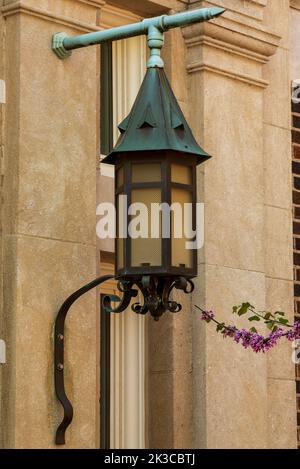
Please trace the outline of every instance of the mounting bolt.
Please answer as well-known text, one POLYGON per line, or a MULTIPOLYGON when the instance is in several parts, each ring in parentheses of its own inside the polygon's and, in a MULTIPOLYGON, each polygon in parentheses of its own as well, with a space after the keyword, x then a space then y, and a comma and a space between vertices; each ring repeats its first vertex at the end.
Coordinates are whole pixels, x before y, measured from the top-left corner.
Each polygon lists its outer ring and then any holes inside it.
POLYGON ((57 369, 60 371, 62 371, 64 369, 64 365, 60 363, 57 365, 57 369))
POLYGON ((65 340, 64 339, 64 335, 60 333, 58 334, 57 335, 57 339, 61 341, 65 340))

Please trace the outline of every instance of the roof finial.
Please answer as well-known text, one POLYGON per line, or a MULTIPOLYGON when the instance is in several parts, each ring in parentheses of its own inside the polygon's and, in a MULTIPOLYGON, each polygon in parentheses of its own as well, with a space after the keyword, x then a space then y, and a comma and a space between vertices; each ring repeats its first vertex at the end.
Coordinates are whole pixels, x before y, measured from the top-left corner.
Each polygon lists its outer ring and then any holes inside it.
POLYGON ((156 26, 150 26, 148 32, 148 45, 150 49, 150 57, 147 64, 147 68, 155 68, 153 67, 164 68, 164 62, 161 56, 161 50, 164 44, 164 37, 163 32, 159 30, 156 26))

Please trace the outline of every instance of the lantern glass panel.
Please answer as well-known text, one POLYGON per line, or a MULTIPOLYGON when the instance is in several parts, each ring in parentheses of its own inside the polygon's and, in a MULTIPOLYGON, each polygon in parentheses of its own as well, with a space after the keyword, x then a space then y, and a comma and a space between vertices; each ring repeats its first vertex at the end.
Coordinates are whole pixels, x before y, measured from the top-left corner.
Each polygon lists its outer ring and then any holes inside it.
POLYGON ((121 167, 117 170, 116 175, 116 187, 119 188, 123 186, 124 184, 124 167, 121 167))
POLYGON ((126 212, 127 208, 125 200, 124 194, 120 194, 117 199, 117 211, 118 215, 117 232, 117 268, 120 269, 124 268, 124 246, 125 238, 121 235, 126 233, 126 225, 125 227, 126 219, 126 212))
POLYGON ((143 265, 152 266, 161 266, 162 262, 162 251, 161 228, 161 212, 159 216, 151 217, 151 204, 155 203, 160 204, 161 202, 161 188, 142 188, 132 190, 131 197, 131 204, 138 203, 144 204, 144 208, 136 213, 130 223, 130 226, 138 226, 138 230, 141 230, 141 237, 137 238, 131 238, 131 263, 132 267, 142 267, 143 265), (151 226, 151 218, 153 218, 153 222, 151 226))
POLYGON ((186 243, 193 240, 192 230, 193 226, 192 221, 192 192, 179 188, 172 188, 172 205, 176 204, 171 213, 171 229, 172 237, 171 242, 172 260, 171 262, 173 267, 179 267, 183 266, 186 268, 193 268, 193 250, 186 248, 186 243), (190 204, 188 207, 183 204, 190 204))
POLYGON ((142 164, 132 164, 132 183, 141 183, 156 182, 160 182, 161 180, 161 164, 159 163, 144 163, 142 164))
POLYGON ((171 180, 172 182, 190 185, 192 184, 192 169, 190 166, 186 166, 177 164, 172 164, 171 167, 171 180))

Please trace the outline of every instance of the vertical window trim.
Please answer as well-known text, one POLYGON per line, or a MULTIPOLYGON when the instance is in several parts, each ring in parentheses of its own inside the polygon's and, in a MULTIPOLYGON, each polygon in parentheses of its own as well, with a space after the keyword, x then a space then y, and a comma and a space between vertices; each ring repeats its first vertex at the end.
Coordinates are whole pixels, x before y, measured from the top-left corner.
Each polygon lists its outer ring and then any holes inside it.
POLYGON ((110 330, 111 324, 110 317, 110 313, 105 312, 103 308, 102 301, 105 295, 101 293, 100 297, 101 303, 100 309, 101 313, 100 328, 101 326, 101 348, 100 371, 100 426, 100 449, 110 449, 110 330))
MULTIPOLYGON (((100 348, 101 352, 100 359, 100 449, 110 449, 110 364, 111 360, 110 353, 110 334, 111 322, 110 314, 103 312, 102 301, 104 295, 100 296, 101 302, 100 309, 101 313, 100 326, 100 348)), ((100 104, 100 149, 101 155, 106 155, 113 149, 113 87, 112 76, 113 72, 112 59, 112 43, 106 43, 101 45, 100 76, 100 104)))
MULTIPOLYGON (((128 338, 128 332, 137 332, 139 337, 137 346, 140 351, 134 356, 139 358, 139 363, 136 369, 140 370, 140 363, 143 363, 143 370, 145 370, 146 363, 145 352, 146 343, 141 340, 142 335, 146 340, 144 317, 136 317, 135 325, 130 321, 132 314, 120 316, 110 315, 110 326, 107 332, 110 336, 109 365, 100 359, 101 370, 100 375, 102 379, 100 391, 100 408, 105 405, 106 407, 102 412, 103 420, 100 419, 101 449, 109 445, 108 449, 132 447, 132 437, 136 439, 135 447, 144 448, 146 443, 146 437, 145 374, 138 373, 138 381, 135 385, 138 396, 138 403, 134 407, 134 412, 126 405, 124 400, 126 396, 131 396, 132 378, 122 379, 126 356, 126 351, 130 342, 123 340, 123 333, 128 338), (110 381, 105 384, 105 378, 102 373, 106 367, 110 374, 110 381), (114 381, 116 377, 122 380, 115 396, 115 385, 114 381), (127 429, 130 422, 134 422, 135 428, 133 433, 127 429), (121 336, 120 344, 115 336, 116 330, 121 336), (139 420, 129 420, 136 412, 139 420), (109 400, 104 398, 109 391, 109 400), (107 430, 109 417, 109 436, 107 430), (109 405, 109 415, 106 413, 109 405), (122 351, 122 357, 118 354, 122 351)), ((100 134, 101 138, 100 147, 102 156, 109 153, 113 147, 115 134, 114 129, 114 124, 118 116, 114 108, 117 103, 122 104, 122 101, 118 101, 118 91, 115 87, 118 74, 117 65, 122 67, 123 63, 114 61, 118 58, 127 56, 128 44, 120 42, 119 47, 108 44, 102 45, 101 55, 100 90, 101 101, 100 110, 100 134), (104 48, 109 46, 109 50, 104 48)), ((128 76, 125 75, 122 85, 122 99, 128 108, 128 97, 124 87, 127 83, 128 76)), ((141 60, 140 69, 143 78, 146 62, 146 44, 141 47, 141 57, 145 58, 143 66, 141 60)), ((105 332, 105 327, 102 323, 101 335, 102 346, 105 340, 102 336, 105 332)), ((102 357, 108 359, 103 350, 102 357)), ((139 56, 134 50, 134 57, 139 56)))
POLYGON ((100 84, 101 88, 100 95, 101 102, 100 111, 100 134, 101 142, 100 140, 101 155, 106 155, 110 153, 113 147, 113 80, 112 76, 113 72, 112 53, 112 42, 101 44, 100 79, 100 84))

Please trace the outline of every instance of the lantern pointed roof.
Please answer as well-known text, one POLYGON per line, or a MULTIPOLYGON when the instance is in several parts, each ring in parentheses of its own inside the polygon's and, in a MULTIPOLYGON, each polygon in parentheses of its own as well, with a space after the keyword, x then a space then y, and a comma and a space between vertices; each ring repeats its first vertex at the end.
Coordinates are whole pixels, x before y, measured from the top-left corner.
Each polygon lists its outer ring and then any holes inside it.
POLYGON ((121 133, 119 139, 111 153, 103 160, 104 163, 115 164, 117 155, 127 152, 158 151, 170 150, 193 155, 198 157, 198 164, 206 160, 210 157, 197 143, 179 105, 163 68, 154 67, 148 69, 133 107, 129 115, 122 121, 118 127, 121 133))

